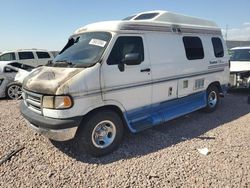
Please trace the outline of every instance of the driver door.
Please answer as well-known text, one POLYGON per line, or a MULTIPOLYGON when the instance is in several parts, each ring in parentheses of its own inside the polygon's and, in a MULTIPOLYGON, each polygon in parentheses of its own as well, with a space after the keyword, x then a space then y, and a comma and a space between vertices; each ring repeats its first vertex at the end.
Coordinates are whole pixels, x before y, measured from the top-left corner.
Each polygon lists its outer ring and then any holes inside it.
POLYGON ((125 108, 128 113, 133 112, 139 112, 142 107, 150 108, 151 106, 152 95, 151 72, 151 67, 147 51, 145 39, 143 35, 119 35, 116 39, 114 44, 108 56, 107 60, 103 63, 101 73, 101 80, 102 94, 103 100, 108 101, 114 101, 119 103, 125 108), (120 67, 124 66, 124 70, 118 68, 119 63, 120 65, 127 54, 132 54, 131 53, 138 54, 138 52, 141 56, 141 60, 140 64, 134 65, 128 65, 124 64, 120 67))

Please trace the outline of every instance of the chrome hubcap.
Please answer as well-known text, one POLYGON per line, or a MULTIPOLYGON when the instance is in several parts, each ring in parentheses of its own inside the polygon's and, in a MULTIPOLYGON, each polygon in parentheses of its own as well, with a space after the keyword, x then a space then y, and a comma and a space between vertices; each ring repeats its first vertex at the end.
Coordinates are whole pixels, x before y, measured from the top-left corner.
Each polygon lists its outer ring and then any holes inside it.
POLYGON ((13 85, 9 87, 8 90, 8 94, 9 98, 14 99, 20 99, 22 95, 22 91, 20 86, 17 85, 13 85))
POLYGON ((213 91, 209 93, 208 100, 208 105, 212 108, 216 105, 217 101, 217 95, 215 91, 213 91))
POLYGON ((116 128, 113 122, 112 122, 108 120, 103 120, 105 121, 102 121, 96 125, 92 133, 92 141, 95 146, 102 149, 107 147, 112 144, 116 135, 116 128))

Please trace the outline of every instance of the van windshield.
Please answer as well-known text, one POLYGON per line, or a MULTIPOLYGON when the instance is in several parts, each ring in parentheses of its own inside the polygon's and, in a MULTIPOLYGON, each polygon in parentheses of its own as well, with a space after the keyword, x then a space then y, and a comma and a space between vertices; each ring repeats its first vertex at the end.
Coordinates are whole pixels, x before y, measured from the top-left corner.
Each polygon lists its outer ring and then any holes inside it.
POLYGON ((56 57, 53 61, 52 66, 69 67, 87 67, 91 66, 95 64, 99 61, 109 42, 112 36, 110 33, 106 32, 87 32, 82 34, 71 37, 66 45, 56 57))
POLYGON ((231 50, 230 53, 231 57, 230 58, 231 61, 250 61, 250 49, 239 49, 235 50, 231 50))

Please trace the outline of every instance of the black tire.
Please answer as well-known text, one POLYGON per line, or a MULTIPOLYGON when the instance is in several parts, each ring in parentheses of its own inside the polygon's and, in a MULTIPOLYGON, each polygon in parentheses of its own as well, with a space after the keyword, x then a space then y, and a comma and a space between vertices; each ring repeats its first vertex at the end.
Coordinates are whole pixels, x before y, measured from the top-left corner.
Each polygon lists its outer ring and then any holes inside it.
POLYGON ((83 146, 87 153, 95 157, 98 157, 106 155, 112 152, 117 149, 123 138, 124 128, 123 123, 121 118, 116 112, 112 111, 105 110, 101 110, 94 113, 93 113, 82 122, 77 133, 78 146, 81 147, 83 146), (111 130, 105 131, 101 129, 104 127, 100 128, 100 126, 103 126, 111 130), (99 140, 104 140, 103 137, 105 137, 107 141, 101 141, 99 140), (105 146, 108 142, 109 144, 110 145, 105 146), (107 136, 103 136, 102 133, 105 135, 107 136), (115 126, 115 128, 112 127, 115 126), (115 129, 115 134, 114 132, 115 129))
POLYGON ((209 113, 215 111, 217 109, 220 99, 219 95, 219 91, 217 87, 213 85, 211 86, 209 86, 206 92, 206 95, 207 105, 204 109, 204 111, 209 113))
POLYGON ((7 98, 9 99, 16 100, 21 99, 22 97, 22 85, 18 82, 13 82, 7 85, 5 93, 7 98))

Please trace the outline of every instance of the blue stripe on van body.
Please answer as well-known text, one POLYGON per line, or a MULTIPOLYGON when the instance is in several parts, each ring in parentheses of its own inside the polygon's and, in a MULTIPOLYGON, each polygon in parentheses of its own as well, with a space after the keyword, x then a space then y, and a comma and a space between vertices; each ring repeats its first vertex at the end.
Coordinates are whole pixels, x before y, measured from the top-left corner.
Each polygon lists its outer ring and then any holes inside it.
POLYGON ((151 105, 137 109, 126 112, 124 115, 130 130, 135 133, 154 126, 161 124, 165 122, 181 116, 192 112, 202 108, 206 106, 206 93, 207 92, 204 91, 197 93, 185 97, 151 105))

